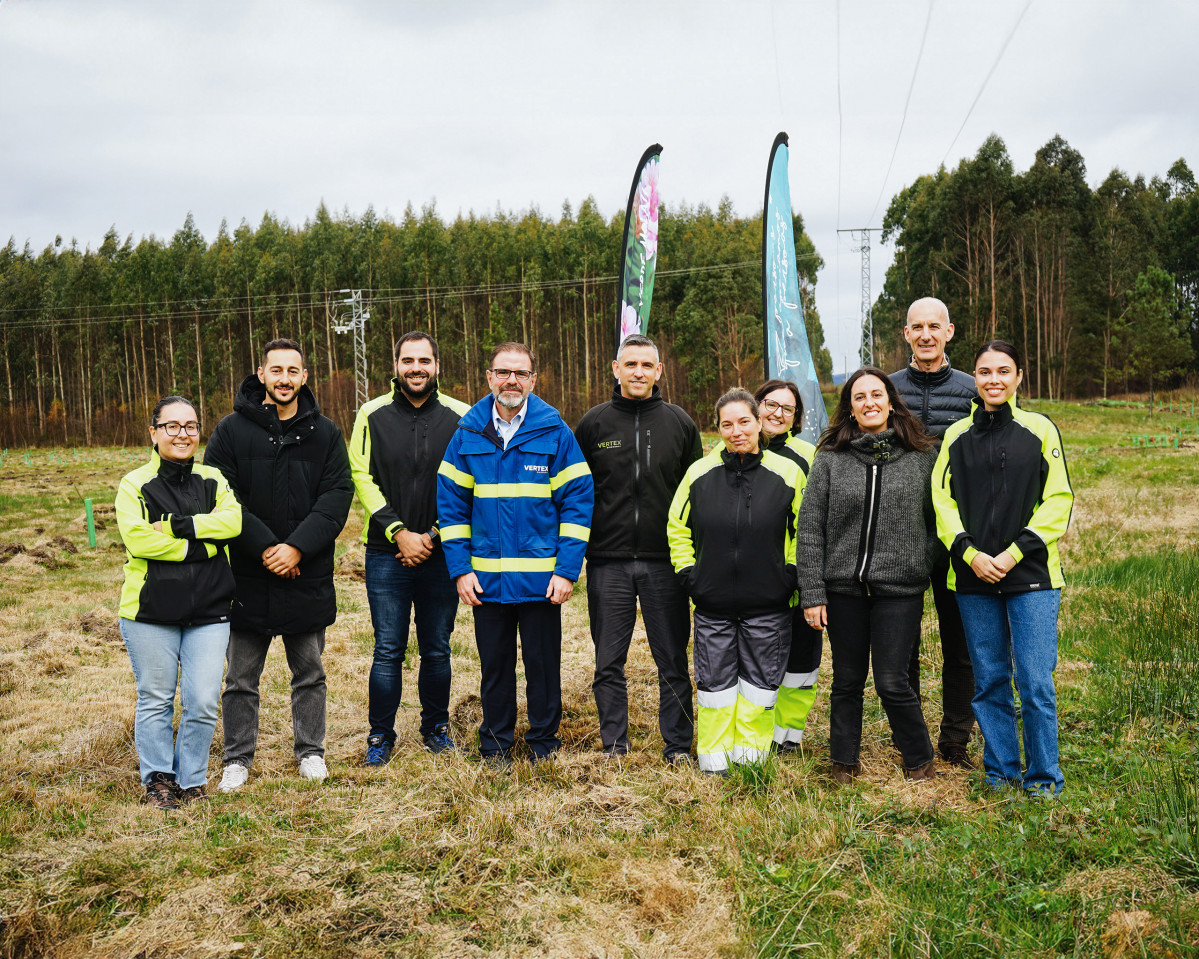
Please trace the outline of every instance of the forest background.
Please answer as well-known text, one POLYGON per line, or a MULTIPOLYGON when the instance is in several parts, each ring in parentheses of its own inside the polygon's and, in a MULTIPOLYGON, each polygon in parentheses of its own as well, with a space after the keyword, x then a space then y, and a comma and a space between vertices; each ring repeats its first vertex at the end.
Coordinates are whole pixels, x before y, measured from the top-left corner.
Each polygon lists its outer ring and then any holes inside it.
MULTIPOLYGON (((260 344, 276 336, 295 336, 307 350, 310 379, 326 412, 347 429, 354 413, 353 342, 332 332, 346 289, 360 289, 371 316, 366 329, 371 394, 382 392, 391 368, 391 343, 406 329, 427 329, 442 345, 442 387, 467 400, 482 394, 486 352, 495 342, 511 338, 529 343, 540 357, 539 393, 572 420, 609 394, 623 212, 606 219, 590 197, 575 210, 566 202, 556 220, 538 210, 459 215, 447 223, 433 203, 407 208, 398 222, 373 211, 332 213, 323 204, 299 227, 267 211, 255 228, 246 219, 207 242, 190 215, 171 238, 121 236, 114 224, 97 246, 58 238, 39 253, 11 237, 0 253, 0 351, 5 359, 0 398, 0 446, 135 442, 157 397, 169 392, 193 396, 207 425, 231 409, 237 384, 257 366, 260 344)), ((957 329, 953 353, 962 367, 980 341, 999 335, 1024 348, 1028 391, 1036 398, 1092 397, 1167 386, 1196 375, 1199 334, 1199 189, 1184 158, 1150 180, 1115 169, 1094 189, 1088 184, 1084 158, 1059 136, 1042 146, 1027 171, 1016 172, 1003 140, 992 134, 971 159, 919 178, 891 199, 882 230, 897 252, 874 308, 875 362, 890 370, 906 361, 899 332, 910 300, 932 294, 946 301, 957 329)), ((731 385, 755 383, 761 376, 761 216, 738 216, 727 197, 716 206, 663 206, 660 218, 658 275, 650 333, 663 344, 668 396, 707 425, 710 400, 731 385)), ((822 260, 797 213, 794 218, 798 269, 810 344, 823 382, 833 371, 813 293, 822 260)))

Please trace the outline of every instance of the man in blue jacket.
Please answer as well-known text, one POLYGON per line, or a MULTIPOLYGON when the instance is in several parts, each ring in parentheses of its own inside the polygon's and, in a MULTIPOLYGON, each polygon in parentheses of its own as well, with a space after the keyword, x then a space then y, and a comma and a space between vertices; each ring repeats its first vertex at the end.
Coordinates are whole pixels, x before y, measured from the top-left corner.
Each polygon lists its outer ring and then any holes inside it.
POLYGON ((532 393, 536 383, 535 357, 526 345, 507 341, 492 349, 486 374, 491 393, 469 409, 449 444, 437 480, 438 517, 446 562, 460 599, 473 610, 481 670, 482 723, 479 732, 482 760, 503 769, 510 768, 516 721, 516 642, 519 629, 525 671, 529 729, 525 739, 535 762, 551 757, 561 745, 557 735, 561 717, 561 607, 570 597, 581 570, 589 539, 594 493, 590 472, 577 442, 558 412, 532 393))

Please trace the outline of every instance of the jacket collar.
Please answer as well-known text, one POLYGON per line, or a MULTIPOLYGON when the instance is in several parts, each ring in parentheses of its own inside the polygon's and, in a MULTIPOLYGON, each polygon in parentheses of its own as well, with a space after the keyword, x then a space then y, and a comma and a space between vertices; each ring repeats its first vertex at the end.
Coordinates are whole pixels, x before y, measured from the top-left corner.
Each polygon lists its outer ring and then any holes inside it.
POLYGON ((393 377, 391 381, 393 389, 392 391, 393 403, 405 411, 419 415, 440 405, 440 390, 435 388, 419 407, 414 405, 403 390, 397 377, 393 377))
POLYGON ((157 475, 171 485, 181 485, 190 477, 194 463, 194 457, 186 461, 182 462, 162 458, 156 448, 151 449, 151 463, 155 465, 157 475))
POLYGON ((973 423, 981 430, 991 430, 1000 428, 1013 420, 1016 407, 1015 396, 996 411, 987 411, 981 400, 974 399, 971 414, 973 423))
POLYGON ((613 408, 630 413, 640 410, 645 411, 660 405, 663 401, 659 387, 654 385, 651 396, 643 400, 636 400, 624 397, 621 392, 619 382, 613 386, 612 401, 613 408))
POLYGON ((888 428, 878 433, 870 433, 862 432, 856 435, 850 442, 850 447, 859 458, 869 463, 883 463, 896 458, 904 452, 905 448, 898 442, 893 428, 888 428))
POLYGON ((720 455, 725 467, 731 470, 744 472, 755 468, 761 463, 763 456, 762 452, 747 454, 739 454, 731 452, 726 449, 722 449, 720 455))
MULTIPOLYGON (((530 394, 526 403, 524 423, 509 443, 510 447, 521 442, 530 435, 565 425, 559 412, 552 406, 534 394, 530 394)), ((462 418, 461 426, 480 434, 493 435, 495 428, 491 426, 494 401, 492 394, 488 393, 473 405, 462 418)))
POLYGON ((935 387, 949 380, 953 372, 953 368, 948 356, 944 357, 943 365, 937 370, 932 372, 926 372, 920 369, 915 363, 914 356, 911 355, 908 366, 908 373, 912 381, 923 386, 935 387))
POLYGON ((290 420, 280 421, 273 406, 265 406, 266 390, 264 385, 255 374, 250 374, 243 380, 235 400, 234 410, 268 431, 284 432, 300 422, 306 417, 319 413, 319 406, 313 393, 306 384, 300 387, 298 394, 297 412, 290 420))

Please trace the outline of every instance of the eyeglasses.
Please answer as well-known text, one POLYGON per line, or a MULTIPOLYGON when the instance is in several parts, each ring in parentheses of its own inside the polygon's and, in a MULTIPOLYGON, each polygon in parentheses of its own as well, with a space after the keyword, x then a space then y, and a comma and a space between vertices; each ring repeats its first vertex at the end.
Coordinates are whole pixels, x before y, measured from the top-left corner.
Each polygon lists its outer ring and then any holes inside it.
POLYGON ((784 405, 771 400, 764 400, 762 406, 769 412, 781 411, 786 416, 793 416, 796 412, 796 407, 792 405, 784 405))
POLYGON ((505 382, 514 377, 521 382, 527 382, 535 374, 530 370, 491 369, 489 372, 501 383, 505 382))
POLYGON ((181 423, 172 421, 170 422, 155 424, 155 428, 162 429, 171 437, 178 436, 182 430, 185 434, 190 436, 198 436, 200 429, 200 424, 194 420, 186 423, 181 423))

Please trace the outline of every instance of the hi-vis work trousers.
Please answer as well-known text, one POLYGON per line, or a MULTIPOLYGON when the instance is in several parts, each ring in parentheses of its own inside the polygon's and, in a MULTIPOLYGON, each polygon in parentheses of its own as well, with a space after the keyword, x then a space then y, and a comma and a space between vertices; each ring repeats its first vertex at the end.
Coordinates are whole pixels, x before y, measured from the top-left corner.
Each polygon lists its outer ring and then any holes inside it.
POLYGON ((730 763, 761 762, 768 757, 774 729, 774 709, 786 667, 791 637, 792 613, 789 609, 733 619, 708 615, 696 609, 694 616, 694 656, 697 691, 697 750, 700 769, 709 772, 725 771, 730 763))
POLYGON ((773 741, 781 746, 788 743, 798 744, 802 742, 807 717, 814 705, 819 668, 822 656, 823 631, 810 627, 805 620, 801 607, 794 610, 787 666, 779 690, 774 719, 773 741))

